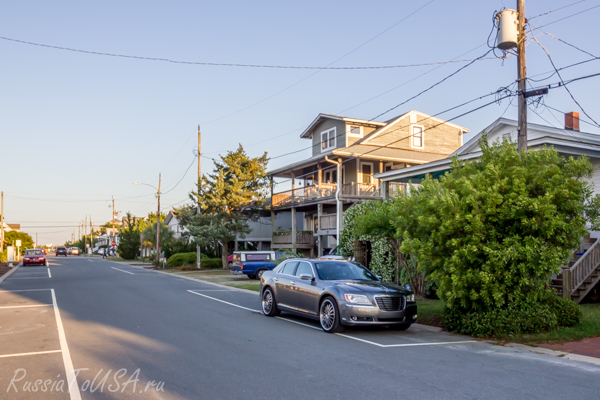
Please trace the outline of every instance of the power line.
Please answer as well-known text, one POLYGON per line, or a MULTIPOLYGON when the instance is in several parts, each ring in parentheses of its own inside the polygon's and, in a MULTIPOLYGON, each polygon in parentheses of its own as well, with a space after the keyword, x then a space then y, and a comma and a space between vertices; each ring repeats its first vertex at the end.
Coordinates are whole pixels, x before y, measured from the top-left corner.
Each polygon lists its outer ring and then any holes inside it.
POLYGON ((548 23, 535 28, 532 30, 536 30, 546 26, 552 25, 553 24, 570 18, 575 16, 586 12, 596 8, 600 7, 600 5, 596 5, 596 6, 591 7, 582 11, 578 12, 562 18, 548 23))
POLYGON ((575 2, 558 8, 553 10, 548 11, 532 17, 526 19, 531 20, 532 20, 539 17, 547 15, 556 11, 558 11, 565 8, 570 7, 577 4, 587 1, 588 0, 582 0, 575 2))
POLYGON ((372 120, 378 118, 399 107, 427 92, 445 81, 471 65, 477 61, 482 59, 493 50, 490 49, 485 53, 481 56, 473 60, 469 63, 443 78, 443 79, 437 82, 426 89, 420 92, 406 100, 387 110, 383 112, 371 119, 372 120))
MULTIPOLYGON (((585 110, 575 98, 568 87, 554 63, 550 54, 546 48, 534 37, 533 38, 536 42, 545 52, 551 64, 565 89, 573 100, 585 115, 599 127, 600 126, 585 110)), ((578 78, 570 80, 569 83, 582 79, 585 77, 580 77, 582 78, 578 78)), ((600 74, 594 74, 587 77, 590 77, 600 75, 600 74)))
POLYGON ((198 156, 196 155, 190 164, 181 178, 172 188, 165 192, 162 192, 162 194, 166 194, 170 192, 176 188, 179 184, 185 177, 196 160, 198 156))

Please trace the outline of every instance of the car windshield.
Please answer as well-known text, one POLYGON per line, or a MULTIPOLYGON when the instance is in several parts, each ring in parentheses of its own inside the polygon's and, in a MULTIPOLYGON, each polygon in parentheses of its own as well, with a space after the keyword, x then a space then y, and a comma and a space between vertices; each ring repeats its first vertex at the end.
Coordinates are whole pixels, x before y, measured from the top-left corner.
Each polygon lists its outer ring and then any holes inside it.
POLYGON ((43 252, 40 250, 27 250, 25 254, 26 255, 43 255, 43 252))
POLYGON ((341 262, 316 262, 315 265, 318 275, 321 280, 359 280, 378 281, 377 277, 368 270, 362 266, 353 264, 353 263, 339 261, 341 262))

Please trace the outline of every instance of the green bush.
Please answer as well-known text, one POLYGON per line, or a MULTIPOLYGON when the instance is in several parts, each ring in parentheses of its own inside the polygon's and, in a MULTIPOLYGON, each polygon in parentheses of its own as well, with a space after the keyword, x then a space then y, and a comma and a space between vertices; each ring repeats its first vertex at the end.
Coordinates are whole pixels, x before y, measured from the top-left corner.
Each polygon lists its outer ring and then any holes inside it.
POLYGON ((583 314, 580 306, 576 303, 568 299, 562 298, 554 294, 549 296, 546 302, 552 309, 557 316, 558 324, 559 326, 570 327, 577 325, 581 321, 583 314))
POLYGON ((6 251, 2 251, 4 252, 0 252, 0 262, 6 262, 7 258, 7 254, 6 251))
POLYGON ((536 333, 553 329, 558 326, 558 320, 557 316, 550 306, 541 303, 534 306, 530 306, 519 309, 495 309, 490 311, 478 312, 462 313, 455 308, 446 308, 444 314, 444 326, 447 330, 452 332, 470 335, 476 337, 486 337, 512 335, 520 333, 536 333))
POLYGON ((189 252, 187 253, 179 253, 175 254, 168 258, 167 263, 167 267, 177 267, 185 265, 196 264, 196 252, 189 252))
POLYGON ((201 264, 202 269, 221 269, 222 267, 222 260, 219 258, 208 258, 204 259, 203 257, 202 262, 202 266, 201 264))

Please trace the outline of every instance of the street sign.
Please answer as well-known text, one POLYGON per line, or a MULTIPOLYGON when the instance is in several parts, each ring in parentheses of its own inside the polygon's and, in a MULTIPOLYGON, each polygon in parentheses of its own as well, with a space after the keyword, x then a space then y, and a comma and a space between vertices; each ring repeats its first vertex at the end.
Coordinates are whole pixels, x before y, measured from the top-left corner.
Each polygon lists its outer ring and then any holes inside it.
POLYGON ((114 241, 113 240, 111 244, 113 248, 114 247, 116 246, 116 242, 114 241))
POLYGON ((15 243, 16 247, 21 247, 22 243, 21 245, 21 240, 15 240, 15 243))

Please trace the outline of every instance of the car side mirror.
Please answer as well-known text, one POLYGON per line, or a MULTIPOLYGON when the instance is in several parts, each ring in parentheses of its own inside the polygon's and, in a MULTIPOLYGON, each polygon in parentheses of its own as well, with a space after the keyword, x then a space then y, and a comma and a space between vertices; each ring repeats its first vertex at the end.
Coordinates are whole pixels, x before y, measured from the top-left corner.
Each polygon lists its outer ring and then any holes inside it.
POLYGON ((303 273, 304 274, 300 274, 300 279, 302 280, 306 280, 310 281, 313 280, 313 276, 311 274, 303 273))
POLYGON ((382 280, 382 276, 380 275, 376 275, 376 277, 380 282, 382 280))

